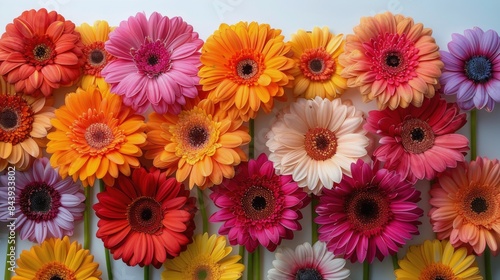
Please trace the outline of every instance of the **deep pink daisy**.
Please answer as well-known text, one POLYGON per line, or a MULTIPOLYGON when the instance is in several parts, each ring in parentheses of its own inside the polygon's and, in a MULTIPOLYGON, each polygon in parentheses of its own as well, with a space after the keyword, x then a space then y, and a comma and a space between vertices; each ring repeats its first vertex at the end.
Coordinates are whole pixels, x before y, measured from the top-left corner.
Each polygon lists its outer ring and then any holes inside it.
POLYGON ((310 203, 310 197, 292 179, 292 175, 276 175, 272 162, 268 160, 266 154, 261 154, 257 159, 244 162, 239 165, 234 178, 224 180, 221 184, 211 188, 212 192, 210 196, 216 206, 222 208, 210 217, 210 222, 225 222, 219 229, 219 234, 227 235, 231 245, 243 245, 248 252, 253 252, 259 244, 273 252, 283 239, 292 239, 296 230, 302 230, 299 221, 302 217, 300 210, 310 203))
POLYGON ((432 180, 440 172, 448 168, 456 167, 457 163, 465 160, 464 156, 469 149, 469 140, 463 135, 456 133, 466 122, 466 113, 461 113, 456 103, 448 103, 437 95, 430 99, 425 99, 421 107, 411 105, 407 108, 399 108, 395 110, 370 111, 364 129, 380 136, 379 145, 373 154, 377 160, 384 162, 384 168, 397 171, 403 177, 413 183, 422 179, 432 180))
POLYGON ((473 108, 481 109, 486 108, 487 112, 493 110, 495 102, 500 102, 500 93, 498 89, 500 86, 500 38, 496 31, 492 30, 485 31, 475 26, 474 28, 465 30, 463 35, 456 33, 452 34, 452 40, 448 44, 448 51, 440 51, 444 65, 443 73, 441 77, 441 82, 443 86, 443 93, 449 95, 456 95, 458 105, 461 109, 470 110, 473 108))
POLYGON ((181 108, 186 102, 186 98, 193 98, 197 96, 196 86, 199 81, 198 74, 198 66, 201 65, 199 51, 203 43, 198 37, 198 33, 193 32, 193 27, 185 22, 181 17, 168 18, 154 11, 147 20, 145 13, 137 13, 135 17, 131 16, 128 20, 122 21, 118 27, 109 34, 109 39, 105 44, 106 51, 117 58, 109 63, 101 70, 106 82, 111 83, 111 91, 122 96, 124 103, 142 114, 150 104, 155 112, 162 114, 168 112, 176 114, 180 112, 181 108))
POLYGON ((418 207, 417 203, 420 199, 420 192, 414 188, 412 184, 402 178, 396 172, 385 169, 379 169, 359 160, 351 165, 352 177, 344 175, 343 180, 331 190, 324 188, 316 211, 318 216, 314 221, 320 225, 318 231, 320 241, 327 242, 328 249, 336 255, 342 255, 353 262, 362 262, 367 261, 371 263, 376 256, 381 261, 385 256, 396 253, 414 234, 419 234, 417 226, 422 223, 417 220, 423 215, 423 210, 418 207))

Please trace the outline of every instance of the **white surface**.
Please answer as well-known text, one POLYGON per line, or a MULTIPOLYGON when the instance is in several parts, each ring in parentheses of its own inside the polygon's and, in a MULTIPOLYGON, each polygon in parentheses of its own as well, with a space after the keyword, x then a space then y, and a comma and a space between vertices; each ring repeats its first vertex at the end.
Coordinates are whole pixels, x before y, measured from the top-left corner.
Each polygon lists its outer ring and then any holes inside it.
MULTIPOLYGON (((500 22, 497 17, 500 6, 500 1, 419 1, 397 0, 359 1, 321 1, 317 0, 299 1, 235 0, 188 0, 180 1, 168 0, 159 1, 133 0, 111 1, 40 0, 36 1, 13 1, 8 4, 4 1, 0 10, 0 34, 4 32, 4 27, 25 10, 44 7, 55 10, 78 25, 84 22, 91 24, 96 20, 105 20, 115 27, 121 21, 143 10, 149 16, 154 10, 166 16, 181 16, 200 34, 200 38, 204 40, 223 22, 231 24, 241 20, 268 23, 274 28, 281 28, 286 40, 299 29, 309 30, 316 26, 328 26, 333 33, 350 34, 362 16, 369 16, 388 10, 394 13, 400 13, 414 18, 415 22, 420 22, 433 29, 434 36, 441 49, 447 49, 446 45, 451 39, 451 33, 461 33, 466 29, 478 26, 484 30, 489 29, 500 31, 500 22)), ((500 103, 492 113, 478 112, 479 126, 478 155, 493 158, 500 158, 500 150, 497 145, 500 134, 497 129, 500 110, 500 103)), ((420 228, 421 234, 408 243, 417 244, 434 237, 427 217, 428 205, 428 182, 421 182, 416 186, 422 193, 421 205, 425 212, 420 228)), ((261 115, 257 117, 255 133, 256 155, 267 151, 264 137, 273 115, 261 115)), ((117 280, 142 279, 143 271, 140 267, 128 267, 121 260, 113 261, 113 270, 117 280)), ((281 244, 293 248, 297 245, 310 240, 310 208, 303 210, 304 219, 302 219, 303 231, 296 233, 294 240, 286 240, 281 244)), ((394 279, 391 260, 388 258, 382 262, 375 261, 372 265, 371 279, 394 279)), ((107 279, 102 243, 100 239, 94 238, 91 244, 91 251, 103 272, 103 279, 107 279)), ((3 222, 0 226, 0 279, 3 275, 6 248, 7 228, 3 222)), ((352 99, 357 107, 366 112, 376 107, 374 103, 362 104, 357 90, 349 90, 342 97, 352 99)), ((266 279, 267 272, 272 266, 273 254, 262 250, 262 279, 266 279)), ((362 264, 352 264, 348 262, 347 266, 352 270, 351 279, 362 279, 362 264)), ((83 223, 79 222, 76 226, 75 234, 71 239, 83 242, 83 223)), ((28 242, 18 242, 17 255, 24 249, 29 249, 32 244, 28 242)), ((493 264, 495 278, 500 280, 500 266, 493 264)), ((160 274, 163 269, 158 270, 152 269, 152 279, 160 279, 160 274)), ((219 224, 210 225, 210 233, 216 233, 219 224)), ((197 233, 201 231, 201 221, 199 213, 196 217, 198 226, 197 233)), ((97 217, 93 216, 92 221, 94 235, 96 230, 97 217)), ((398 253, 400 258, 406 253, 407 245, 398 253)), ((461 132, 468 135, 468 123, 461 132)), ((492 264, 500 263, 500 257, 495 257, 492 264)), ((482 258, 478 257, 478 262, 482 270, 482 258)), ((214 208, 209 208, 209 213, 213 213, 214 208)), ((206 202, 211 202, 206 195, 206 202)), ((284 105, 278 103, 277 107, 284 105)))

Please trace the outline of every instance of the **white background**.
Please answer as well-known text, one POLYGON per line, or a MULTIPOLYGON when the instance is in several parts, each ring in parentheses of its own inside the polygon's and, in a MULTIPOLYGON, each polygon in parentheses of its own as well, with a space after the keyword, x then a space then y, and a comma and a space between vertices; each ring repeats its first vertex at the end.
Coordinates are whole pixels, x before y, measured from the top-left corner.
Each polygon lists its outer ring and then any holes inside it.
MULTIPOLYGON (((491 29, 500 31, 500 23, 497 14, 500 9, 500 1, 420 1, 398 0, 356 1, 321 1, 317 0, 299 1, 241 0, 189 0, 179 1, 169 0, 157 1, 135 0, 109 1, 40 0, 36 1, 13 1, 8 4, 2 2, 0 12, 0 34, 5 31, 4 27, 25 10, 42 8, 53 9, 78 25, 84 22, 91 24, 96 20, 106 20, 114 26, 139 12, 145 12, 149 16, 154 10, 168 17, 179 16, 193 26, 204 41, 222 23, 232 24, 242 20, 269 23, 271 27, 281 29, 286 41, 299 29, 311 30, 315 26, 328 26, 333 33, 350 34, 354 26, 358 25, 362 16, 371 16, 387 10, 415 18, 415 22, 420 22, 433 29, 433 34, 440 48, 446 50, 452 33, 462 33, 466 29, 478 26, 484 30, 491 29)), ((500 104, 492 113, 478 112, 478 155, 493 158, 500 158, 500 149, 498 149, 498 119, 500 115, 500 104)), ((421 182, 416 186, 422 193, 421 206, 425 211, 420 228, 421 234, 413 239, 398 254, 402 259, 409 244, 419 244, 425 240, 434 238, 427 216, 429 183, 421 182)), ((267 151, 264 137, 275 113, 285 104, 278 104, 276 109, 269 115, 260 114, 257 119, 255 133, 256 155, 267 151)), ((113 261, 113 270, 117 280, 142 279, 143 272, 140 267, 128 267, 121 260, 113 261)), ((294 240, 283 241, 282 245, 292 247, 310 240, 310 208, 303 210, 302 224, 304 229, 296 234, 294 240)), ((391 260, 387 258, 384 262, 373 261, 371 279, 394 279, 391 260)), ((94 237, 91 244, 91 251, 103 272, 103 279, 107 279, 102 242, 94 237)), ((376 108, 374 103, 363 104, 360 100, 358 91, 352 88, 341 97, 352 99, 357 108, 366 112, 376 108)), ((6 224, 0 223, 0 272, 3 277, 7 232, 6 224)), ((267 271, 271 268, 274 254, 263 250, 262 258, 262 279, 266 279, 267 271)), ((346 266, 352 270, 351 279, 362 279, 362 265, 348 262, 346 266)), ((75 234, 71 239, 83 242, 83 222, 77 222, 75 234)), ((493 258, 494 279, 500 279, 500 257, 493 258)), ((32 244, 25 241, 18 241, 17 255, 24 249, 29 249, 32 244)), ((161 270, 152 269, 152 279, 160 279, 161 270)), ((198 212, 196 219, 198 227, 196 233, 201 232, 201 220, 198 212)), ((95 237, 97 218, 92 216, 93 233, 95 237)), ((212 224, 209 233, 216 233, 219 224, 212 224)), ((469 135, 468 123, 460 132, 469 135)), ((482 257, 478 257, 478 264, 483 268, 482 257)), ((61 102, 63 94, 59 92, 56 98, 61 102)), ((205 202, 210 203, 208 196, 208 189, 205 196, 205 202)), ((208 213, 213 213, 215 209, 209 206, 208 213)), ((197 195, 193 189, 192 196, 197 195)))

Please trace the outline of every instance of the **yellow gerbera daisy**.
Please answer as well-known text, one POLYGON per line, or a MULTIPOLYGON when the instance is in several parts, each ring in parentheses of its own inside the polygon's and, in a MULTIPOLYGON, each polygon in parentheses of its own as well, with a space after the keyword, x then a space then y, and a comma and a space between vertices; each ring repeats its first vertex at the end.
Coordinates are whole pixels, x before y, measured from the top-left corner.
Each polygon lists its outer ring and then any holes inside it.
POLYGON ((131 108, 123 106, 119 96, 112 94, 101 95, 95 87, 91 87, 86 91, 79 87, 75 92, 66 95, 65 104, 55 111, 56 118, 51 121, 56 130, 48 134, 47 152, 52 154, 50 160, 52 167, 59 167, 59 172, 62 177, 72 176, 74 181, 80 179, 84 186, 92 186, 96 178, 103 179, 106 185, 113 185, 115 179, 121 173, 127 176, 131 175, 131 169, 140 166, 138 157, 142 156, 141 146, 146 140, 144 117, 135 113, 131 108))
POLYGON ((440 240, 426 240, 423 244, 416 246, 410 246, 408 253, 399 263, 400 269, 395 270, 396 280, 427 280, 444 279, 453 280, 457 279, 466 280, 482 280, 474 255, 468 255, 466 247, 455 249, 448 240, 438 241, 440 240))
POLYGON ((165 269, 162 274, 162 280, 208 279, 217 280, 221 279, 228 280, 239 279, 242 275, 245 266, 237 261, 241 260, 241 256, 237 255, 228 256, 232 252, 232 247, 226 245, 226 240, 225 236, 218 236, 214 234, 209 237, 207 232, 202 235, 200 234, 195 236, 192 244, 188 245, 187 250, 183 252, 176 258, 167 260, 164 265, 165 269))
POLYGON ((221 103, 222 110, 238 110, 244 121, 254 118, 261 106, 265 112, 270 112, 274 105, 273 99, 286 100, 283 87, 289 84, 289 81, 293 79, 289 71, 294 65, 294 61, 289 57, 291 47, 283 41, 284 37, 279 29, 273 29, 267 24, 240 22, 233 25, 222 24, 206 41, 202 49, 201 60, 202 66, 199 72, 200 83, 205 91, 209 91, 209 98, 221 103))
POLYGON ((81 34, 81 39, 84 46, 82 50, 85 61, 83 68, 83 74, 80 86, 84 89, 88 89, 91 86, 95 86, 101 90, 101 92, 107 91, 111 88, 101 75, 101 71, 107 64, 111 60, 115 58, 105 50, 104 44, 109 38, 109 33, 115 29, 115 27, 110 27, 107 21, 99 20, 94 22, 93 26, 86 23, 82 24, 75 29, 81 34))
POLYGON ((339 75, 344 67, 338 63, 338 57, 344 50, 344 45, 343 34, 334 35, 329 31, 328 27, 314 27, 312 32, 307 32, 303 30, 298 30, 296 34, 293 34, 290 43, 292 48, 295 65, 291 72, 295 79, 293 92, 295 96, 310 99, 318 96, 332 100, 342 94, 347 87, 347 80, 339 75))
POLYGON ((11 280, 33 280, 31 279, 44 280, 60 279, 71 280, 99 280, 102 273, 98 268, 99 264, 93 261, 93 257, 88 250, 84 250, 81 245, 75 241, 70 243, 69 237, 66 236, 62 239, 54 238, 48 239, 40 244, 32 246, 30 251, 24 250, 17 261, 17 266, 15 270, 16 275, 11 280))

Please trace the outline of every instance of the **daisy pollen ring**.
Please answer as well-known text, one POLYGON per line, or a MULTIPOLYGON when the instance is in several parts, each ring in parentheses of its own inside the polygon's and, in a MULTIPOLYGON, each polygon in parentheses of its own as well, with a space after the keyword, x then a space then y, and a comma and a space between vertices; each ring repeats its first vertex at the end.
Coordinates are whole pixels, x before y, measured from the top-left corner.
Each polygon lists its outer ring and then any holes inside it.
POLYGON ((464 71, 465 69, 465 75, 471 80, 477 83, 486 83, 492 77, 493 65, 489 58, 484 56, 474 56, 465 62, 464 71))
POLYGON ((153 198, 149 197, 142 196, 135 199, 132 203, 128 205, 127 212, 127 219, 129 222, 131 229, 138 232, 142 232, 148 234, 154 234, 162 228, 163 211, 160 203, 153 198))
POLYGON ((315 49, 308 49, 304 51, 300 57, 299 67, 304 76, 313 81, 326 81, 330 80, 336 69, 336 65, 335 61, 330 54, 326 51, 324 47, 320 47, 315 49))
POLYGON ((34 279, 45 280, 78 280, 74 272, 65 265, 65 264, 57 262, 52 262, 50 263, 44 264, 44 266, 38 270, 34 279))
POLYGON ((316 128, 312 128, 307 131, 304 142, 305 150, 309 157, 313 158, 312 159, 320 161, 330 159, 336 153, 337 145, 337 139, 334 132, 325 128, 317 127, 316 128))
POLYGON ((435 135, 434 134, 432 128, 426 121, 416 118, 410 118, 410 119, 403 121, 401 132, 401 142, 405 150, 412 153, 417 154, 424 152, 434 146, 435 135))
POLYGON ((33 128, 34 118, 35 114, 26 100, 20 96, 16 95, 0 98, 0 141, 9 142, 13 145, 15 145, 22 142, 28 138, 33 128))
POLYGON ((42 36, 35 36, 32 38, 27 40, 26 43, 24 56, 26 57, 29 63, 35 66, 44 66, 52 62, 52 61, 56 55, 56 52, 54 51, 55 47, 50 37, 46 35, 42 36))
MULTIPOLYGON (((241 83, 246 83, 251 84, 255 82, 254 77, 258 78, 259 74, 263 71, 264 67, 258 54, 254 57, 240 59, 235 65, 235 70, 237 77, 234 78, 241 83), (237 78, 238 76, 241 80, 237 78)), ((239 59, 234 59, 237 60, 239 59)))
POLYGON ((152 78, 156 77, 166 72, 170 69, 171 65, 171 53, 167 50, 167 46, 162 42, 160 40, 152 41, 146 39, 145 41, 138 50, 130 50, 134 61, 139 71, 143 72, 147 77, 152 78))
POLYGON ((61 194, 52 187, 43 182, 33 182, 25 186, 20 195, 20 208, 24 215, 29 219, 38 222, 52 220, 58 215, 61 204, 61 194))
POLYGON ((88 145, 97 150, 99 150, 109 145, 114 139, 113 131, 111 129, 107 124, 103 123, 94 123, 87 127, 84 135, 86 142, 87 140, 88 145))
POLYGON ((246 216, 250 218, 255 220, 264 219, 270 216, 273 212, 275 207, 276 199, 274 196, 272 191, 266 188, 259 186, 251 185, 244 194, 241 199, 241 203, 246 216))
POLYGON ((83 54, 86 59, 84 66, 84 74, 93 75, 99 78, 101 77, 101 71, 104 67, 113 57, 105 50, 104 42, 93 42, 92 44, 84 46, 83 50, 83 54))
POLYGON ((354 192, 348 197, 346 199, 345 205, 347 216, 354 229, 361 232, 377 234, 392 218, 392 214, 390 210, 390 206, 383 192, 381 192, 375 187, 367 187, 354 192))

